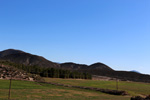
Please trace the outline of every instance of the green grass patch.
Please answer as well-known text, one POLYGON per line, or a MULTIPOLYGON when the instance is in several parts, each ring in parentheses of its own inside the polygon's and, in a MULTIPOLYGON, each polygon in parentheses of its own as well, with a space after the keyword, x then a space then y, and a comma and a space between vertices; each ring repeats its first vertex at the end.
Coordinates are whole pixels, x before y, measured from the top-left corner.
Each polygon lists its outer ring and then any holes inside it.
MULTIPOLYGON (((75 79, 67 79, 51 78, 45 78, 45 81, 48 82, 60 83, 65 84, 77 86, 82 86, 93 87, 107 89, 111 89, 115 90, 116 88, 116 81, 108 81, 92 80, 85 80, 81 79, 83 80, 75 79)), ((131 93, 129 94, 133 96, 140 95, 149 95, 150 93, 150 84, 148 83, 131 82, 122 81, 120 81, 118 82, 119 90, 123 90, 129 92, 127 93, 131 93)))
MULTIPOLYGON (((130 100, 129 98, 131 97, 127 96, 117 96, 105 94, 100 92, 87 90, 74 88, 69 88, 61 86, 57 86, 48 84, 43 84, 35 82, 24 81, 12 80, 11 98, 11 100, 130 100)), ((8 99, 9 80, 0 80, 0 100, 8 100, 7 97, 8 99)))

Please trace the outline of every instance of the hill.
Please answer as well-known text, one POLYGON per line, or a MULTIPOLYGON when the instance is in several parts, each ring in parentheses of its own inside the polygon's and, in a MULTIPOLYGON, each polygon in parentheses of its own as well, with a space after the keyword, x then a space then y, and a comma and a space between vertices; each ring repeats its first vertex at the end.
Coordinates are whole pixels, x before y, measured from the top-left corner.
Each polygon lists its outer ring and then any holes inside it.
POLYGON ((35 66, 43 67, 56 68, 60 68, 74 70, 78 70, 87 69, 92 70, 90 69, 106 70, 112 70, 111 68, 104 64, 100 63, 96 63, 89 66, 84 64, 68 63, 63 63, 61 64, 53 62, 48 60, 43 57, 35 55, 33 55, 29 53, 24 52, 24 51, 12 49, 6 49, 8 50, 1 51, 0 54, 0 60, 4 60, 9 61, 15 63, 27 65, 32 66, 37 65, 35 66))
POLYGON ((19 50, 12 49, 8 49, 8 50, 1 51, 0 54, 0 60, 4 60, 20 64, 28 65, 32 66, 34 65, 42 67, 59 67, 59 64, 49 61, 43 57, 35 55, 30 54, 19 50))
POLYGON ((113 69, 112 69, 108 66, 102 63, 95 63, 89 66, 84 64, 78 64, 70 62, 68 63, 64 63, 60 64, 61 66, 61 68, 73 70, 83 70, 87 69, 90 70, 94 69, 99 70, 104 70, 113 71, 113 69))
POLYGON ((132 72, 140 73, 141 72, 134 70, 129 71, 132 72))
POLYGON ((19 64, 22 64, 30 66, 37 66, 45 68, 54 68, 65 69, 73 71, 85 73, 89 73, 93 75, 107 76, 112 78, 116 78, 120 80, 129 81, 147 82, 150 82, 150 75, 141 74, 136 72, 120 71, 116 71, 111 68, 108 66, 102 63, 98 62, 91 65, 82 64, 78 64, 70 62, 66 63, 55 63, 46 59, 43 57, 35 55, 30 54, 23 51, 13 49, 9 49, 0 52, 0 60, 4 60, 19 64))

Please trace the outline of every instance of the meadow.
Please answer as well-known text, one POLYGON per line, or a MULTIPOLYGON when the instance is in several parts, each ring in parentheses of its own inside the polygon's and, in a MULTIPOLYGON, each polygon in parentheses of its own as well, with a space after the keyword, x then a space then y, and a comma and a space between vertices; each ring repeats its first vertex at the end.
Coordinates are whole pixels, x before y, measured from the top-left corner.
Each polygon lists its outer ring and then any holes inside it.
MULTIPOLYGON (((68 85, 81 86, 94 87, 98 88, 109 89, 116 90, 116 81, 108 81, 92 80, 84 80, 80 79, 82 80, 78 79, 67 79, 51 78, 45 78, 45 81, 48 82, 59 83, 68 85)), ((150 95, 150 83, 133 82, 122 81, 118 81, 118 90, 121 90, 126 91, 132 96, 139 96, 150 95)))
MULTIPOLYGON (((65 87, 52 85, 43 83, 32 82, 28 81, 12 80, 11 98, 11 100, 130 100, 130 96, 119 96, 111 95, 95 91, 86 90, 82 89, 72 88, 65 87)), ((8 100, 9 82, 9 80, 0 80, 0 100, 8 100)), ((52 80, 56 82, 56 81, 61 82, 70 82, 71 85, 73 83, 77 85, 79 81, 81 81, 82 84, 83 80, 74 80, 58 79, 47 79, 47 81, 52 81, 52 80)), ((85 83, 85 81, 90 82, 89 80, 84 80, 85 83)), ((88 84, 91 84, 93 86, 95 85, 90 83, 88 84)))

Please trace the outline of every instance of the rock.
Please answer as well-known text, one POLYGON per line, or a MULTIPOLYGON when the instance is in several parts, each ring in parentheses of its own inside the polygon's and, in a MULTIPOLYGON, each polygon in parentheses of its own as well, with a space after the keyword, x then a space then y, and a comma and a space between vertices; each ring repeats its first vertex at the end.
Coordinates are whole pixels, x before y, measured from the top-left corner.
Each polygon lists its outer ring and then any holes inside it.
POLYGON ((30 81, 34 81, 34 79, 30 77, 29 78, 30 81))
POLYGON ((35 75, 29 76, 29 74, 27 74, 27 73, 23 71, 18 69, 11 66, 5 65, 1 66, 0 67, 0 79, 10 79, 12 76, 12 79, 23 80, 28 80, 32 81, 37 80, 36 77, 40 77, 36 75, 35 77, 35 75))

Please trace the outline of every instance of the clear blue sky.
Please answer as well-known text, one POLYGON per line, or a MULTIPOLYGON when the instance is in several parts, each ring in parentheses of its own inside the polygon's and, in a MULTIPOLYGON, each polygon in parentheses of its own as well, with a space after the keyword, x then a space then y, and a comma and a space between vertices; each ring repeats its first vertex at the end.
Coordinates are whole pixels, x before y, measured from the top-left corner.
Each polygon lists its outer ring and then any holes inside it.
POLYGON ((18 49, 34 54, 40 55, 52 61, 57 62, 72 62, 84 64, 91 64, 96 62, 100 62, 104 63, 108 65, 112 68, 116 70, 136 70, 145 73, 150 74, 150 0, 0 0, 0 51, 11 48, 18 49))

